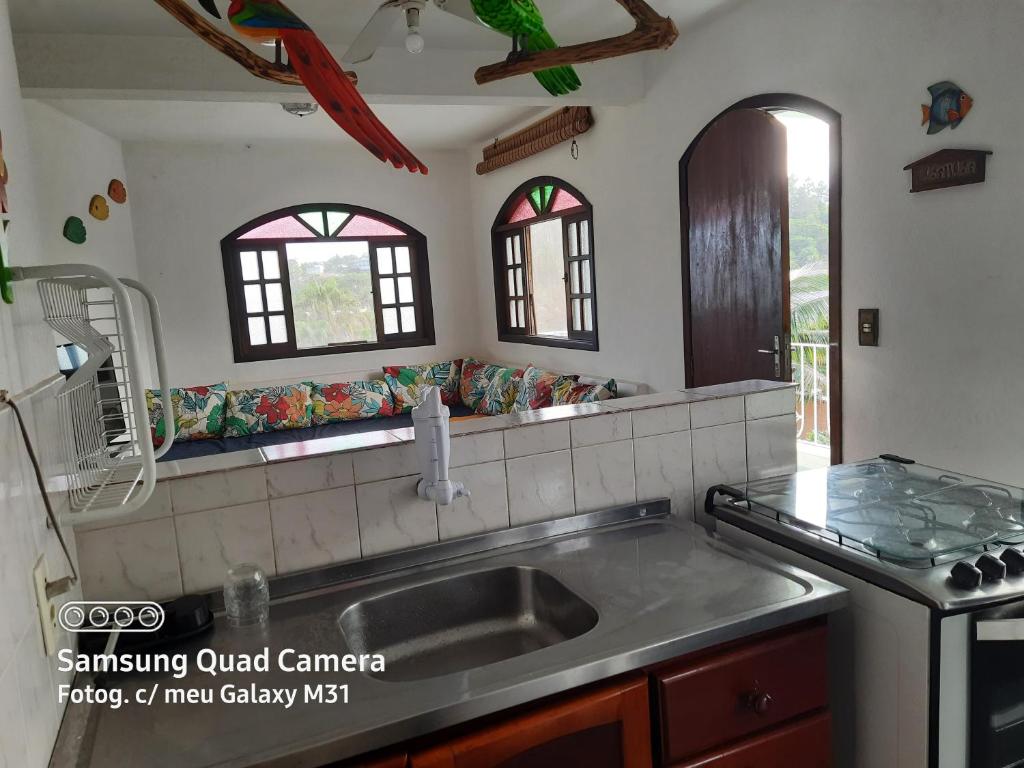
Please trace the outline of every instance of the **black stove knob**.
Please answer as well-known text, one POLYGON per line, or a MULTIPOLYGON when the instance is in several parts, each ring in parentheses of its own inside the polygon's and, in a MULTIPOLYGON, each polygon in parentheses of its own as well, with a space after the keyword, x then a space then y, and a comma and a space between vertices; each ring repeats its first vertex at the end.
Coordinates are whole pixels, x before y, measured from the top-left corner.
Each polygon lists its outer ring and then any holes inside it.
POLYGON ((981 584, 983 577, 982 571, 965 561, 955 563, 950 574, 950 578, 957 588, 968 590, 977 588, 981 584))
POLYGON ((976 562, 976 566, 982 573, 986 581, 997 581, 1005 578, 1007 571, 1007 564, 990 553, 987 553, 980 556, 976 562))
POLYGON ((1016 548, 1008 547, 1001 553, 1000 558, 1006 565, 1008 572, 1012 575, 1019 575, 1024 573, 1024 552, 1016 548))

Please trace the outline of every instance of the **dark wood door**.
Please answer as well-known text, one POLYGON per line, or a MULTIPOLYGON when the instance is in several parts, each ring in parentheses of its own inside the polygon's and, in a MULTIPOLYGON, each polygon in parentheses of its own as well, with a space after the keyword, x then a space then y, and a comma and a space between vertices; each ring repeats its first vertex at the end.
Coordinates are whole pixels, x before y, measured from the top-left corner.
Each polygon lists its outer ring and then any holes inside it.
POLYGON ((737 109, 725 114, 708 128, 684 163, 684 227, 688 229, 688 271, 687 378, 689 386, 702 386, 753 379, 790 380, 789 340, 789 262, 787 139, 786 128, 766 111, 755 109, 737 109))
POLYGON ((535 710, 412 755, 410 768, 566 768, 570 766, 586 766, 590 768, 652 768, 648 689, 645 677, 635 677, 631 680, 599 688, 535 710))

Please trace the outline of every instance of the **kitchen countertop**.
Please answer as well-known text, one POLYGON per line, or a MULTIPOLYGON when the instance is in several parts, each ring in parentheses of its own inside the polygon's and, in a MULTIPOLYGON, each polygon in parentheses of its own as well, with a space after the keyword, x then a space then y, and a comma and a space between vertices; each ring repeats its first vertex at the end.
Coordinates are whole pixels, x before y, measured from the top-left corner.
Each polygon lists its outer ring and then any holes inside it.
POLYGON ((116 711, 102 706, 70 704, 50 768, 143 766, 147 768, 264 767, 310 768, 361 754, 700 649, 833 611, 845 605, 845 589, 724 541, 688 521, 656 515, 355 580, 273 604, 269 624, 262 630, 231 630, 219 615, 214 633, 174 651, 211 648, 220 653, 255 653, 269 646, 272 661, 282 647, 303 653, 349 652, 337 620, 346 607, 366 597, 448 576, 504 566, 525 566, 544 570, 591 604, 600 615, 596 627, 581 636, 541 650, 476 669, 413 682, 386 682, 363 674, 283 673, 273 664, 267 673, 223 673, 214 678, 193 668, 182 681, 165 674, 113 678, 128 695, 159 682, 162 688, 214 688, 228 685, 300 688, 307 683, 337 683, 349 685, 349 704, 296 704, 288 710, 276 705, 179 704, 127 705, 116 711))

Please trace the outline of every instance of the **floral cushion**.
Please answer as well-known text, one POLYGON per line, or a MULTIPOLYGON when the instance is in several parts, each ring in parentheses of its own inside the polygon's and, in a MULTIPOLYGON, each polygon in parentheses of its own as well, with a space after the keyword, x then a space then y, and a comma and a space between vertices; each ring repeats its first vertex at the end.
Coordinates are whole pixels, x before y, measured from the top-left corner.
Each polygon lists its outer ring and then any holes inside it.
POLYGON ((226 436, 231 437, 245 436, 259 433, 308 427, 311 423, 310 387, 305 384, 234 391, 229 391, 227 397, 226 436))
POLYGON ((385 383, 380 381, 356 381, 333 384, 320 384, 309 382, 311 389, 311 423, 318 426, 336 422, 394 416, 395 404, 391 391, 385 383))
POLYGON ((590 403, 615 398, 617 394, 616 380, 612 379, 604 384, 583 384, 566 381, 560 382, 554 391, 553 404, 557 405, 590 403))
MULTIPOLYGON (((225 429, 225 404, 227 388, 224 382, 216 385, 187 388, 172 388, 170 394, 175 417, 175 429, 174 440, 179 441, 201 440, 222 437, 225 429)), ((167 434, 160 390, 146 389, 146 396, 150 427, 154 446, 159 447, 164 441, 167 434)))
POLYGON ((564 376, 560 374, 546 371, 530 366, 525 371, 513 409, 514 413, 549 407, 553 405, 554 393, 559 386, 566 386, 563 382, 574 384, 578 381, 578 376, 564 376))
POLYGON ((444 405, 460 405, 459 385, 462 366, 462 359, 426 365, 383 367, 385 381, 393 394, 395 413, 406 413, 422 401, 423 390, 429 386, 439 386, 441 390, 441 398, 444 405))
POLYGON ((482 397, 475 408, 476 413, 490 415, 506 414, 512 412, 516 402, 525 371, 525 369, 499 368, 487 387, 482 397))
POLYGON ((473 358, 466 358, 463 362, 460 380, 460 395, 463 404, 475 410, 483 398, 490 383, 499 372, 505 369, 501 366, 480 361, 473 358))

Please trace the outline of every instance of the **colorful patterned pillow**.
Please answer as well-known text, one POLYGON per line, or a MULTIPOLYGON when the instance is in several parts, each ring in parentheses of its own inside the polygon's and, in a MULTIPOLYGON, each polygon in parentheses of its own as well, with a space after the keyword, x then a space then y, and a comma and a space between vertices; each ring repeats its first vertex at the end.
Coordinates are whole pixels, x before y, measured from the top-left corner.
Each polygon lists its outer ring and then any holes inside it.
POLYGON ((380 381, 356 381, 333 384, 319 384, 310 382, 312 411, 311 416, 312 424, 317 426, 336 422, 394 416, 395 404, 391 391, 385 383, 380 381))
POLYGON ((575 385, 579 377, 575 375, 568 376, 546 371, 530 366, 525 371, 513 409, 515 413, 549 407, 553 405, 554 391, 564 381, 575 385))
POLYGON ((524 369, 500 368, 488 385, 475 410, 478 414, 494 415, 505 414, 512 412, 516 402, 525 372, 524 369))
MULTIPOLYGON (((227 391, 226 384, 222 383, 204 387, 172 388, 170 394, 175 417, 175 441, 185 441, 211 439, 223 436, 225 428, 225 402, 227 391)), ((166 427, 160 390, 146 389, 146 396, 149 420, 154 447, 161 447, 166 437, 166 427)))
POLYGON ((383 367, 384 378, 394 397, 395 413, 406 413, 421 402, 423 390, 429 386, 440 386, 442 403, 446 405, 460 405, 459 386, 462 364, 462 359, 425 365, 383 367))
POLYGON ((310 387, 304 384, 256 389, 229 391, 227 397, 226 436, 237 437, 260 433, 308 427, 311 423, 310 387))
POLYGON ((583 384, 563 381, 555 388, 553 401, 553 405, 559 405, 589 403, 615 398, 617 394, 616 380, 612 379, 604 384, 583 384))
POLYGON ((489 385, 494 377, 503 370, 502 366, 484 362, 471 358, 466 358, 463 362, 460 381, 460 394, 462 403, 466 406, 476 410, 484 396, 489 385))

